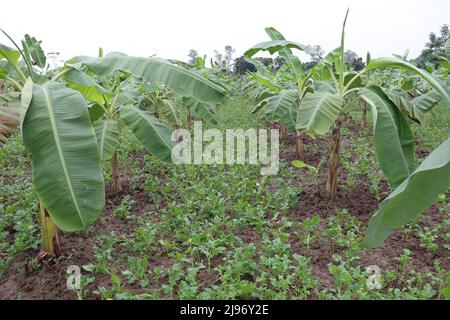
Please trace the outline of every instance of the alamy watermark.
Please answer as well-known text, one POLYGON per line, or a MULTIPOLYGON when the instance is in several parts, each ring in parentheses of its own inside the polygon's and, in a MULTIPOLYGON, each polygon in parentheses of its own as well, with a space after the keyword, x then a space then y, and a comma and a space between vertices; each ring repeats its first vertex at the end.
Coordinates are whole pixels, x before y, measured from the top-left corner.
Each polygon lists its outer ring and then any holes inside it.
POLYGON ((372 290, 376 289, 378 290, 382 288, 381 275, 381 270, 379 266, 375 265, 371 265, 366 268, 366 272, 370 275, 369 276, 366 282, 367 287, 372 290))
POLYGON ((194 123, 193 138, 190 131, 186 129, 178 129, 173 132, 171 137, 172 141, 177 142, 173 149, 171 154, 172 160, 175 164, 192 164, 196 165, 205 164, 226 164, 231 165, 238 164, 261 165, 261 175, 277 175, 279 168, 279 129, 226 129, 224 138, 222 131, 218 129, 209 129, 203 130, 202 126, 202 122, 196 121, 194 123))
POLYGON ((66 284, 68 289, 71 290, 79 290, 81 287, 81 271, 79 266, 75 265, 69 265, 67 269, 67 277, 66 284))

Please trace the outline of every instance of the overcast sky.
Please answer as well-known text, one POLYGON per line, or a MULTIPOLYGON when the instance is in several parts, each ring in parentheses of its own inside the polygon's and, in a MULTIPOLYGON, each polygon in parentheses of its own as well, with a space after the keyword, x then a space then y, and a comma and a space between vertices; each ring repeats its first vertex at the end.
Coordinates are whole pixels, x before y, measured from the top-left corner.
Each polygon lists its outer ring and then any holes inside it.
MULTIPOLYGON (((346 32, 346 47, 365 57, 367 50, 371 52, 373 57, 389 56, 393 53, 402 53, 409 48, 411 52, 410 57, 415 57, 419 54, 431 31, 438 32, 441 25, 450 22, 450 0, 324 0, 303 1, 299 0, 220 0, 163 0, 159 1, 139 0, 73 0, 23 0, 19 1, 2 1, 0 8, 0 26, 18 40, 27 32, 43 41, 44 51, 59 51, 65 59, 77 55, 97 55, 98 47, 102 46, 106 52, 119 51, 130 55, 147 56, 154 54, 164 58, 174 58, 186 61, 189 49, 194 48, 201 54, 212 55, 215 49, 223 51, 224 46, 229 44, 236 48, 236 56, 241 54, 256 43, 269 40, 263 29, 269 25, 277 28, 289 40, 312 45, 320 44, 327 52, 339 46, 341 27, 346 8, 351 7, 346 32)), ((0 42, 7 44, 5 37, 0 37, 0 42)))

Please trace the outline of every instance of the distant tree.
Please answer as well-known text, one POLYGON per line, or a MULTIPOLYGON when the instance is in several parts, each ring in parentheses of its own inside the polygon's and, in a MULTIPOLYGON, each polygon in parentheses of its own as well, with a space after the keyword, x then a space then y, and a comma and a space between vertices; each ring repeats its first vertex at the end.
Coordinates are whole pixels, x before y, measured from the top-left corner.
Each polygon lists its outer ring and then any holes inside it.
POLYGON ((241 56, 237 58, 236 58, 234 62, 234 66, 233 70, 234 74, 241 75, 242 75, 248 72, 256 72, 257 70, 255 66, 251 63, 247 62, 244 57, 245 56, 241 56))
POLYGON ((316 66, 318 63, 319 62, 313 60, 308 62, 303 62, 301 66, 303 71, 306 72, 307 72, 316 66))
POLYGON ((320 45, 314 45, 316 46, 311 46, 307 49, 309 49, 309 53, 311 57, 311 61, 302 63, 302 71, 307 72, 316 66, 319 62, 324 56, 325 52, 320 45))
MULTIPOLYGON (((234 64, 233 73, 240 75, 245 74, 247 71, 252 72, 258 71, 254 64, 249 62, 242 56, 234 59, 234 64)), ((277 71, 286 63, 283 58, 278 56, 274 59, 269 57, 257 57, 253 59, 257 60, 267 67, 270 67, 274 73, 277 71)))
POLYGON ((358 55, 354 52, 350 50, 347 50, 344 54, 344 60, 345 64, 349 65, 350 64, 355 60, 357 59, 358 55))
POLYGON ((258 57, 255 59, 259 61, 267 67, 271 66, 272 65, 273 67, 273 59, 269 57, 258 57))
POLYGON ((354 61, 353 66, 353 70, 356 71, 360 71, 364 69, 365 67, 365 62, 364 62, 362 57, 359 57, 354 61))
POLYGON ((194 49, 190 49, 188 55, 189 59, 188 63, 194 65, 196 63, 196 59, 198 56, 198 52, 194 49))
POLYGON ((359 71, 363 69, 364 69, 365 65, 362 58, 358 56, 354 51, 349 50, 344 53, 344 61, 347 66, 350 70, 359 71))
POLYGON ((441 25, 439 37, 433 32, 430 33, 428 37, 428 41, 425 45, 425 49, 421 53, 415 60, 415 61, 419 67, 424 68, 429 64, 435 65, 433 66, 437 67, 439 63, 439 59, 435 55, 444 55, 445 50, 444 49, 444 45, 446 41, 450 38, 450 32, 448 24, 441 25))
POLYGON ((314 62, 318 63, 323 56, 324 56, 325 52, 320 45, 316 45, 309 48, 311 53, 310 54, 313 62, 314 62))

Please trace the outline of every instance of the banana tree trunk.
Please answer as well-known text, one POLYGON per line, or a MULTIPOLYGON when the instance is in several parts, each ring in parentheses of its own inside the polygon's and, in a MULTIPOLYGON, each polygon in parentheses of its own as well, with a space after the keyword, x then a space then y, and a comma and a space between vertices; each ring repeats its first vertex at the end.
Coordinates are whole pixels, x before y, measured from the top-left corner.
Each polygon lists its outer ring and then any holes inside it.
POLYGON ((191 126, 191 113, 189 107, 187 110, 187 120, 186 118, 187 127, 190 128, 191 126))
POLYGON ((50 215, 48 213, 41 200, 39 203, 40 211, 41 222, 42 250, 43 251, 52 255, 59 256, 60 254, 60 248, 57 233, 57 227, 50 215))
POLYGON ((296 149, 297 159, 303 161, 304 159, 304 147, 303 142, 302 135, 300 131, 296 131, 296 149))
POLYGON ((111 162, 112 190, 114 192, 120 192, 123 190, 121 182, 119 168, 117 158, 117 151, 115 151, 112 157, 111 162))
POLYGON ((332 131, 332 140, 330 150, 330 154, 328 162, 328 173, 326 185, 326 190, 327 196, 331 201, 335 200, 337 192, 337 182, 339 162, 340 143, 340 139, 341 119, 338 119, 335 124, 332 131))
POLYGON ((362 115, 362 125, 361 123, 362 128, 366 128, 367 123, 366 122, 367 106, 366 101, 363 102, 362 115))
POLYGON ((288 135, 286 126, 282 123, 280 123, 280 133, 281 137, 280 138, 282 142, 286 141, 287 139, 287 135, 288 135))

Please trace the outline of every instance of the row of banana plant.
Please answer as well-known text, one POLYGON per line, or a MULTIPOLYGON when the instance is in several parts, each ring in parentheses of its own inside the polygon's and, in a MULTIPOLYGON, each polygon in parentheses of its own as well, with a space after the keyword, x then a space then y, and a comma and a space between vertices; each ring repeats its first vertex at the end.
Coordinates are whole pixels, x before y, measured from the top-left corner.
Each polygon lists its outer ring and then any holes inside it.
POLYGON ((105 204, 105 183, 102 169, 105 162, 111 165, 113 190, 121 190, 117 160, 117 150, 122 127, 127 125, 147 150, 161 161, 171 162, 171 126, 180 126, 178 101, 183 101, 189 114, 193 112, 209 121, 214 121, 214 105, 224 98, 227 90, 198 73, 158 58, 143 58, 114 53, 103 56, 101 49, 98 57, 79 56, 67 61, 58 73, 49 71, 45 55, 38 40, 27 35, 20 46, 4 33, 14 43, 14 48, 0 44, 0 78, 14 86, 16 92, 2 96, 0 107, 0 140, 3 144, 17 126, 19 126, 25 148, 32 165, 33 185, 39 199, 41 219, 43 253, 58 254, 57 230, 70 231, 86 230, 102 212, 105 204))
MULTIPOLYGON (((101 49, 98 57, 76 57, 70 60, 56 73, 49 68, 39 41, 27 34, 19 46, 11 38, 14 48, 0 44, 0 78, 10 83, 17 91, 0 96, 0 144, 4 144, 19 123, 25 147, 33 167, 33 182, 40 201, 43 242, 43 250, 52 253, 57 252, 56 228, 67 231, 83 230, 93 223, 103 210, 105 199, 105 185, 102 169, 106 163, 111 166, 113 192, 122 190, 117 160, 117 151, 122 128, 128 126, 147 150, 161 161, 171 162, 171 129, 185 125, 190 127, 192 116, 215 123, 214 104, 222 100, 226 92, 236 90, 236 84, 220 70, 205 68, 205 58, 198 58, 195 65, 155 58, 141 58, 115 53, 104 56, 101 49)), ((314 138, 331 134, 326 191, 332 201, 337 195, 341 121, 352 111, 357 101, 363 101, 372 111, 374 145, 378 162, 394 191, 382 204, 370 222, 366 242, 367 247, 379 246, 393 230, 411 220, 434 203, 436 196, 448 189, 450 144, 448 139, 416 168, 414 156, 414 141, 410 127, 410 120, 422 123, 424 114, 440 102, 450 106, 448 84, 450 42, 447 42, 447 57, 441 57, 441 68, 424 71, 407 62, 406 55, 372 60, 368 54, 366 68, 358 72, 348 70, 344 61, 345 27, 348 11, 344 21, 340 46, 321 59, 318 65, 307 72, 303 71, 301 62, 292 50, 300 50, 311 54, 310 47, 286 40, 280 32, 273 28, 267 28, 266 32, 271 40, 257 44, 245 53, 246 59, 258 68, 246 86, 257 83, 262 89, 257 91, 257 103, 253 113, 264 111, 267 120, 280 123, 284 131, 295 132, 298 159, 304 158, 302 135, 307 134, 314 138), (260 51, 279 54, 287 63, 275 72, 252 57, 260 51), (426 185, 427 193, 421 190, 426 185)))
POLYGON ((447 57, 441 57, 440 77, 420 69, 406 61, 405 57, 397 56, 372 60, 369 53, 366 67, 357 73, 348 69, 344 61, 345 27, 348 15, 348 10, 343 23, 341 42, 339 47, 320 59, 318 65, 307 73, 302 70, 300 59, 292 53, 293 48, 311 54, 310 47, 285 39, 282 34, 273 28, 266 28, 266 32, 271 40, 256 44, 245 53, 246 58, 250 59, 259 51, 266 51, 272 54, 277 53, 286 60, 289 75, 278 75, 287 70, 279 70, 275 75, 255 64, 255 60, 248 61, 254 63, 259 71, 250 76, 264 88, 258 93, 254 114, 264 110, 266 119, 280 123, 292 132, 296 132, 297 155, 301 160, 303 155, 301 138, 304 133, 314 138, 320 137, 330 134, 330 150, 328 158, 328 169, 325 189, 330 200, 334 200, 337 194, 338 174, 340 150, 340 134, 342 121, 355 107, 355 102, 362 100, 372 110, 373 136, 376 157, 382 171, 394 190, 381 204, 378 210, 370 221, 365 243, 367 247, 379 246, 397 228, 412 220, 436 201, 438 195, 448 190, 450 179, 450 139, 447 140, 416 168, 414 153, 415 142, 410 126, 411 120, 421 123, 424 113, 428 112, 440 102, 450 107, 448 83, 448 62, 450 51, 450 41, 447 42, 447 57), (386 81, 383 75, 391 79, 386 81))

